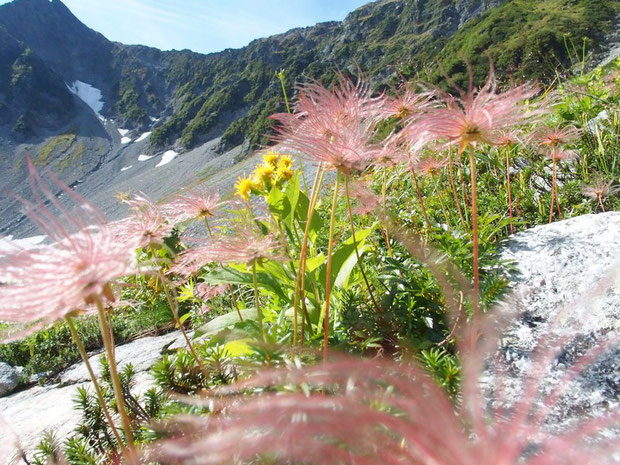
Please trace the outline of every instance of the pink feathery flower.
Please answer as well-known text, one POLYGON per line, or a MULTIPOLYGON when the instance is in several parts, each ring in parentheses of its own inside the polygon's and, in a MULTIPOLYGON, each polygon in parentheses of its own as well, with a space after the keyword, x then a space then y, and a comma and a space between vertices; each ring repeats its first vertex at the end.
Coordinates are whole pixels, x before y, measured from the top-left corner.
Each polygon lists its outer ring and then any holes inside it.
POLYGON ((185 416, 164 426, 167 437, 152 449, 153 456, 168 463, 202 465, 251 462, 258 456, 265 455, 277 463, 338 463, 346 465, 370 465, 378 463, 390 465, 605 465, 615 463, 614 456, 620 452, 617 437, 598 434, 618 426, 620 418, 618 408, 553 429, 547 423, 554 413, 553 408, 567 394, 580 373, 601 355, 613 353, 613 343, 592 349, 567 366, 553 382, 546 376, 568 341, 555 334, 543 339, 541 351, 532 353, 529 376, 515 393, 510 387, 509 359, 497 354, 499 334, 493 330, 503 317, 496 314, 463 333, 461 359, 463 364, 462 393, 456 404, 425 371, 414 363, 398 363, 380 359, 362 360, 344 358, 314 367, 293 367, 266 371, 247 381, 219 390, 224 397, 196 401, 199 405, 210 404, 213 413, 206 416, 185 416), (247 393, 255 388, 257 395, 247 393))
POLYGON ((553 148, 545 150, 545 156, 550 159, 555 161, 568 160, 574 159, 579 157, 579 152, 572 150, 561 148, 551 147, 553 148))
POLYGON ((433 106, 434 92, 417 93, 409 88, 407 88, 402 92, 398 92, 396 96, 388 96, 384 97, 384 104, 378 109, 376 113, 379 118, 386 119, 392 117, 398 118, 404 121, 410 121, 422 117, 426 111, 433 106))
POLYGON ((423 158, 419 158, 413 165, 413 169, 417 172, 426 175, 435 175, 439 173, 446 165, 448 161, 447 158, 438 158, 435 156, 427 156, 423 158))
POLYGON ((583 133, 582 131, 573 125, 551 127, 544 125, 546 126, 540 126, 534 130, 529 138, 530 142, 539 144, 546 147, 555 148, 575 141, 581 137, 583 133))
POLYGON ((459 144, 459 154, 464 151, 467 146, 482 143, 497 145, 503 131, 509 130, 518 125, 531 122, 542 113, 541 109, 529 108, 523 103, 534 96, 538 91, 537 87, 531 84, 524 84, 510 89, 502 93, 497 93, 497 85, 493 66, 491 66, 488 78, 483 87, 479 89, 474 88, 471 68, 469 72, 470 76, 468 91, 464 92, 455 83, 450 82, 459 93, 459 97, 446 94, 441 98, 446 107, 433 110, 414 125, 419 126, 418 130, 428 131, 439 139, 446 139, 451 143, 459 144))
POLYGON ((233 226, 232 233, 216 237, 206 245, 190 248, 180 253, 170 271, 185 276, 193 275, 204 266, 210 263, 228 264, 233 263, 244 263, 249 265, 267 260, 281 261, 286 259, 284 252, 284 244, 271 232, 264 233, 249 220, 233 226))
POLYGON ((205 302, 217 296, 222 295, 226 291, 228 287, 224 284, 213 286, 207 283, 203 282, 196 286, 196 295, 205 302))
POLYGON ((379 196, 369 188, 366 182, 359 180, 354 180, 349 183, 349 193, 352 199, 356 200, 356 205, 352 211, 357 214, 362 215, 366 215, 377 209, 381 204, 379 196))
POLYGON ((614 186, 613 181, 606 181, 601 178, 597 178, 592 181, 591 185, 585 185, 582 191, 584 195, 592 199, 597 200, 613 195, 620 192, 620 186, 614 186))
POLYGON ((201 219, 212 217, 223 204, 220 200, 220 193, 210 191, 206 186, 202 186, 181 195, 163 207, 164 213, 172 224, 176 224, 193 219, 201 219))
POLYGON ((354 171, 361 171, 381 152, 381 148, 372 142, 376 124, 376 115, 382 106, 382 99, 371 97, 368 83, 361 80, 355 85, 349 80, 341 76, 339 85, 329 90, 317 83, 308 84, 300 88, 294 114, 283 113, 270 116, 279 123, 274 140, 285 150, 297 151, 312 161, 325 163, 327 168, 340 170, 347 175, 354 171))
POLYGON ((594 179, 590 185, 583 186, 582 191, 583 195, 597 201, 604 213, 606 211, 604 206, 603 199, 611 195, 614 195, 620 192, 620 186, 614 186, 613 181, 606 181, 602 178, 599 177, 594 179))
POLYGON ((516 130, 512 130, 508 131, 503 131, 498 134, 496 142, 497 147, 501 147, 508 148, 522 143, 521 137, 519 136, 519 132, 516 130))
POLYGON ((401 163, 407 164, 411 169, 419 159, 420 153, 433 139, 432 133, 425 131, 421 131, 417 132, 414 127, 417 125, 409 125, 399 132, 391 135, 384 141, 383 146, 382 158, 378 158, 374 160, 374 165, 385 165, 401 163))
POLYGON ((181 252, 175 259, 173 265, 169 268, 168 273, 172 273, 187 277, 194 275, 203 267, 208 264, 214 262, 212 250, 213 246, 210 244, 206 245, 195 246, 181 252))
POLYGON ((20 332, 18 337, 22 337, 45 325, 61 319, 93 302, 114 300, 111 283, 118 278, 139 272, 134 257, 132 245, 118 239, 106 223, 102 213, 85 199, 53 177, 54 183, 78 206, 70 210, 63 206, 49 188, 45 185, 29 160, 30 176, 37 204, 21 199, 26 208, 26 214, 52 239, 54 243, 0 256, 0 274, 4 282, 0 287, 0 320, 31 325, 26 331, 20 332), (57 216, 50 208, 55 208, 61 214, 57 216))
POLYGON ((165 239, 170 236, 173 228, 172 224, 168 222, 160 207, 152 203, 149 199, 142 195, 136 195, 131 199, 124 201, 134 213, 125 219, 110 223, 110 226, 119 238, 124 242, 134 244, 135 248, 142 248, 154 245, 161 245, 165 239))

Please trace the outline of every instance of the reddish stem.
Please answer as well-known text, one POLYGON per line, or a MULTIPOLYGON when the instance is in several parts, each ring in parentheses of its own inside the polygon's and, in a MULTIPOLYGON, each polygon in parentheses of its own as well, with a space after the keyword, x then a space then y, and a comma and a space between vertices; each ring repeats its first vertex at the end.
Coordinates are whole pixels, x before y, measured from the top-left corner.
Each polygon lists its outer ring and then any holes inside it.
POLYGON ((416 174, 414 169, 412 167, 410 170, 415 183, 416 188, 419 201, 422 209, 426 224, 427 228, 427 230, 430 234, 431 228, 430 222, 429 220, 423 199, 416 174))
POLYGON ((514 226, 512 221, 513 217, 512 199, 511 192, 510 168, 510 153, 508 148, 506 148, 506 169, 507 189, 509 206, 509 210, 510 226, 511 234, 514 234, 514 226))
POLYGON ((471 198, 472 218, 473 259, 474 291, 474 319, 476 319, 479 308, 479 273, 478 250, 478 232, 477 209, 476 175, 474 150, 473 146, 470 150, 470 164, 471 186, 472 194, 471 198))
POLYGON ((324 319, 324 336, 323 361, 327 363, 328 345, 329 317, 331 286, 331 270, 333 246, 333 242, 335 219, 335 213, 338 196, 338 192, 340 173, 338 172, 337 174, 332 203, 332 207, 330 221, 328 252, 326 270, 325 310, 324 319))

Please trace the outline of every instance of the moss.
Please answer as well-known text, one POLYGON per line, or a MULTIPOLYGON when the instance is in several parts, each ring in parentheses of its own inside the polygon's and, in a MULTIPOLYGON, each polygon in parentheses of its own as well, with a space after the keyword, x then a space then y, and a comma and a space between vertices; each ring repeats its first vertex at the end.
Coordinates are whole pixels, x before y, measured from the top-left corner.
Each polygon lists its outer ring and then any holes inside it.
POLYGON ((86 146, 82 142, 78 142, 72 146, 66 157, 59 161, 58 166, 59 170, 62 172, 69 168, 69 167, 77 165, 81 160, 86 152, 86 146))
POLYGON ((48 165, 51 155, 55 152, 60 155, 65 153, 75 141, 77 137, 75 133, 66 133, 55 137, 50 140, 42 147, 38 151, 37 157, 34 160, 34 164, 38 166, 48 165))

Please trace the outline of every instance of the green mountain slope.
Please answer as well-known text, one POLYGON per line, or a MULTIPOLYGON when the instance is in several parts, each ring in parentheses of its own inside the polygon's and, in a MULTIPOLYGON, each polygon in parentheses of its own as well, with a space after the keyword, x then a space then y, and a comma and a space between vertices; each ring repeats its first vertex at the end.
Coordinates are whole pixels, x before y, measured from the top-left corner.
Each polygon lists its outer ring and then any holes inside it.
POLYGON ((247 109, 247 114, 234 122, 223 132, 223 141, 228 146, 240 143, 247 138, 252 145, 266 143, 265 134, 269 126, 266 116, 275 111, 283 111, 282 97, 274 72, 282 67, 290 78, 288 91, 292 94, 294 83, 314 78, 329 83, 338 69, 356 72, 358 67, 379 86, 393 85, 400 76, 409 77, 418 75, 431 81, 438 81, 440 76, 438 64, 458 81, 465 78, 464 58, 470 61, 478 78, 487 74, 489 65, 487 55, 491 56, 504 77, 511 75, 519 79, 551 80, 557 71, 566 69, 581 51, 582 40, 586 40, 586 51, 593 51, 613 26, 613 19, 618 15, 620 2, 603 0, 513 0, 502 3, 458 2, 451 0, 430 0, 426 1, 387 1, 370 4, 350 14, 343 23, 330 23, 256 41, 241 50, 220 54, 207 69, 195 68, 190 81, 176 90, 175 99, 181 104, 170 120, 154 132, 152 143, 164 145, 178 139, 183 146, 190 148, 209 136, 209 131, 231 116, 234 109, 247 109), (469 21, 464 20, 489 6, 489 11, 469 21))

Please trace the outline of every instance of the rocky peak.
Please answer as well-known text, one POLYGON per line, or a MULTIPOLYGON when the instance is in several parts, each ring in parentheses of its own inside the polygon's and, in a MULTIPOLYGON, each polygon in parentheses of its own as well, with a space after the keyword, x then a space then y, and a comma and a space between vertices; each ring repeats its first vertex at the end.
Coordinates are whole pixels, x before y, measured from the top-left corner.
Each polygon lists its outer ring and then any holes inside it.
POLYGON ((0 23, 10 35, 30 48, 47 64, 67 82, 79 80, 89 83, 99 88, 105 88, 105 82, 111 71, 110 64, 110 56, 113 44, 101 34, 94 31, 79 21, 60 0, 15 0, 0 7, 0 23))

